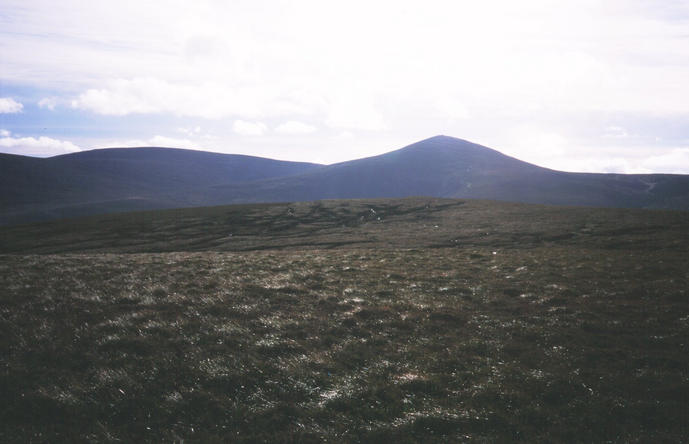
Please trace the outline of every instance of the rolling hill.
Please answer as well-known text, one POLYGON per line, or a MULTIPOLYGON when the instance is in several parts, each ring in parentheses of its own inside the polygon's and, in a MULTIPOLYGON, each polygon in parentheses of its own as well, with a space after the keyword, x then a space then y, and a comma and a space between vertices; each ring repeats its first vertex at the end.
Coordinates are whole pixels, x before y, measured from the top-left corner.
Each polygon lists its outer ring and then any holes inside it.
POLYGON ((445 136, 436 136, 382 155, 330 165, 288 162, 253 157, 164 148, 103 149, 41 159, 10 155, 0 155, 0 204, 2 208, 0 225, 85 215, 138 210, 243 203, 299 201, 326 199, 424 196, 455 198, 475 198, 543 204, 612 207, 689 209, 689 176, 664 174, 635 175, 567 173, 543 168, 502 154, 497 151, 463 140, 445 136))
POLYGON ((570 173, 547 169, 512 158, 492 149, 463 140, 445 136, 436 136, 386 154, 313 169, 296 176, 270 179, 254 184, 235 184, 214 188, 213 199, 217 202, 238 202, 299 201, 332 198, 357 198, 427 196, 454 198, 474 198, 542 204, 611 207, 681 209, 689 209, 689 176, 664 174, 634 175, 610 174, 570 173))
POLYGON ((298 174, 319 166, 315 164, 279 161, 257 157, 165 148, 142 148, 132 149, 116 148, 95 150, 64 155, 44 159, 5 154, 0 154, 0 205, 2 209, 0 223, 24 222, 94 214, 152 209, 198 206, 206 203, 207 190, 215 185, 251 182, 268 178, 298 174))

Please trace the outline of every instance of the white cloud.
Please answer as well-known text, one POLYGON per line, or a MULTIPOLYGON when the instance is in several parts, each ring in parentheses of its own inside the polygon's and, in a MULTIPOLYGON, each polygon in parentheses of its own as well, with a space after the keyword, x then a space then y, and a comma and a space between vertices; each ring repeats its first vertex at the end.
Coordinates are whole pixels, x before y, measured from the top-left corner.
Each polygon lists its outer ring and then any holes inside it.
POLYGON ((3 131, 0 141, 0 151, 6 153, 41 157, 45 157, 81 151, 81 148, 69 141, 63 141, 42 136, 37 138, 31 137, 7 137, 3 131))
POLYGON ((363 96, 346 98, 341 97, 329 103, 325 123, 331 128, 374 131, 381 131, 389 128, 382 114, 378 108, 370 103, 369 104, 363 96))
POLYGON ((90 89, 78 96, 72 103, 72 107, 92 111, 99 114, 120 116, 135 113, 157 113, 165 111, 175 111, 185 116, 194 100, 194 95, 192 89, 182 85, 177 87, 167 82, 151 78, 138 78, 133 80, 120 79, 110 82, 109 88, 99 89, 90 89))
MULTIPOLYGON (((632 147, 624 145, 607 145, 579 146, 561 136, 553 134, 544 134, 541 140, 543 144, 539 150, 536 142, 530 149, 525 148, 520 151, 517 147, 513 151, 503 150, 498 147, 504 153, 540 166, 562 171, 596 173, 643 174, 660 173, 689 174, 689 147, 656 147, 654 151, 643 147, 632 147)), ((539 138, 535 133, 531 140, 538 142, 539 138)), ((600 140, 616 141, 615 137, 608 140, 604 138, 600 140)))
POLYGON ((262 135, 267 131, 267 127, 264 123, 260 122, 252 122, 240 120, 235 120, 233 124, 232 128, 234 132, 241 135, 252 136, 258 136, 262 135))
POLYGON ((461 101, 445 96, 443 96, 436 100, 434 104, 434 107, 448 118, 458 120, 462 119, 466 119, 469 117, 469 113, 465 105, 461 101))
POLYGON ((316 127, 297 121, 288 121, 277 126, 274 130, 278 133, 285 134, 308 134, 312 133, 316 131, 316 127))
POLYGON ((553 160, 564 157, 570 144, 566 137, 559 133, 546 130, 538 126, 529 124, 523 124, 505 130, 504 140, 494 147, 500 151, 521 160, 543 166, 549 166, 553 160))
POLYGON ((5 113, 18 113, 22 112, 23 106, 21 103, 17 102, 11 98, 0 98, 0 114, 5 113))
MULTIPOLYGON (((685 119, 689 112, 689 47, 686 36, 689 14, 683 1, 580 0, 573 2, 490 0, 479 2, 390 0, 337 2, 268 0, 221 2, 215 0, 86 2, 75 0, 4 0, 0 20, 1 83, 39 89, 42 94, 70 98, 74 108, 106 116, 136 115, 140 120, 153 113, 156 124, 167 119, 168 126, 149 130, 153 133, 172 134, 181 123, 174 116, 214 119, 218 122, 201 122, 205 129, 223 121, 306 122, 320 129, 310 139, 314 157, 340 131, 353 130, 355 139, 335 149, 337 156, 362 155, 353 146, 393 149, 400 138, 412 141, 439 133, 480 141, 498 149, 531 150, 534 161, 579 152, 580 146, 611 143, 636 147, 643 135, 638 126, 613 118, 620 113, 685 119), (519 147, 510 137, 511 126, 539 119, 536 135, 519 147), (589 115, 606 112, 612 117, 595 123, 589 115), (588 141, 574 135, 595 131, 588 141), (623 131, 605 128, 618 122, 623 131)), ((239 124, 239 132, 266 135, 252 140, 252 150, 279 146, 266 127, 239 124)), ((652 134, 678 146, 676 131, 689 138, 689 126, 682 123, 667 131, 652 134)), ((202 140, 201 134, 179 131, 185 139, 202 140)), ((645 147, 647 156, 659 147, 651 141, 645 147)))
POLYGON ((45 108, 50 110, 54 110, 57 105, 58 101, 57 98, 53 97, 47 97, 42 99, 38 102, 38 106, 41 108, 45 108))
POLYGON ((0 137, 5 138, 10 136, 11 134, 12 133, 8 130, 4 129, 0 129, 0 137))
POLYGON ((182 139, 164 136, 162 135, 156 135, 147 139, 113 140, 99 143, 99 148, 118 148, 151 147, 180 148, 198 150, 204 150, 201 144, 189 139, 182 139))
POLYGON ((605 138, 620 139, 624 139, 630 137, 628 132, 625 128, 618 126, 614 125, 606 127, 603 136, 605 138))
POLYGON ((198 143, 188 139, 182 139, 174 138, 158 135, 157 135, 150 139, 150 143, 152 146, 165 147, 183 148, 190 149, 203 149, 198 143))
POLYGON ((641 162, 632 160, 617 156, 611 155, 603 155, 598 157, 561 157, 550 159, 545 166, 556 170, 573 172, 596 173, 643 174, 650 172, 642 166, 641 162))
POLYGON ((179 132, 188 136, 192 136, 197 135, 201 132, 201 127, 199 126, 194 126, 196 127, 189 128, 185 128, 183 127, 177 128, 177 132, 179 132))
MULTIPOLYGON (((582 109, 622 109, 689 110, 689 93, 684 86, 689 70, 689 50, 683 37, 687 26, 680 8, 626 0, 562 2, 493 0, 482 2, 431 1, 422 7, 412 0, 380 0, 374 5, 362 0, 327 6, 317 0, 257 2, 117 2, 116 6, 65 0, 58 5, 39 0, 30 2, 6 0, 4 6, 3 78, 9 81, 69 88, 83 91, 75 100, 79 107, 106 114, 169 112, 185 115, 206 115, 201 107, 187 106, 197 97, 211 109, 218 107, 222 110, 207 114, 229 116, 228 109, 239 110, 236 116, 251 117, 241 113, 241 106, 252 106, 249 100, 237 106, 214 104, 247 89, 255 99, 266 88, 269 99, 258 101, 279 109, 300 109, 328 120, 330 104, 320 108, 320 97, 343 88, 346 96, 356 87, 364 91, 360 95, 381 104, 404 95, 411 105, 447 95, 471 111, 477 102, 518 108, 541 105, 582 109), (159 85, 149 93, 137 90, 138 77, 156 79, 179 90, 171 96, 157 93, 166 89, 159 85), (293 100, 295 91, 318 99, 307 103, 293 100), (206 93, 219 85, 230 92, 216 95, 206 93), (126 79, 127 85, 108 85, 114 79, 126 79), (357 33, 351 33, 351 23, 357 23, 357 33)), ((465 112, 451 104, 448 109, 462 118, 465 112)), ((337 110, 331 120, 337 127, 339 119, 337 110)), ((449 107, 440 102, 440 111, 449 107)))
POLYGON ((287 113, 301 112, 299 105, 292 100, 279 97, 279 92, 272 87, 261 87, 250 85, 233 86, 220 82, 186 83, 174 83, 163 79, 149 78, 120 79, 109 81, 107 87, 89 89, 72 100, 72 107, 105 115, 122 116, 130 114, 168 113, 179 116, 199 117, 209 119, 218 119, 230 116, 254 117, 272 115, 283 115, 287 113))
POLYGON ((689 174, 689 148, 675 148, 663 154, 649 157, 643 160, 642 167, 648 172, 655 171, 659 171, 667 173, 685 174, 689 174))

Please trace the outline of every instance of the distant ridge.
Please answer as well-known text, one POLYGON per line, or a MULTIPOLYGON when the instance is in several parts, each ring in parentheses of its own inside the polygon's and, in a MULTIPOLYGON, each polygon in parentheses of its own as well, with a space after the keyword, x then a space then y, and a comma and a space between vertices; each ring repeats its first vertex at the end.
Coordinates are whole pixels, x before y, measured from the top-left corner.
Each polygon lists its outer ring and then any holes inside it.
POLYGON ((44 159, 0 153, 0 224, 17 223, 102 213, 205 205, 209 187, 223 184, 246 183, 276 177, 298 174, 321 165, 308 163, 280 161, 251 156, 157 147, 99 149, 69 154, 44 159))
POLYGON ((331 198, 357 198, 427 196, 457 198, 475 198, 543 204, 611 207, 689 209, 689 176, 664 174, 635 175, 575 173, 562 172, 540 167, 505 155, 495 150, 464 140, 446 136, 435 136, 382 155, 312 169, 296 176, 269 179, 250 186, 239 184, 216 187, 214 201, 233 202, 291 201, 331 198))
POLYGON ((139 210, 255 202, 307 201, 323 199, 424 196, 459 198, 477 198, 542 204, 642 208, 689 209, 689 175, 653 174, 639 175, 571 173, 546 169, 505 155, 495 150, 460 139, 446 136, 435 136, 385 154, 326 166, 316 164, 280 161, 257 157, 155 147, 101 149, 41 159, 0 153, 0 224, 11 224, 93 214, 139 210))

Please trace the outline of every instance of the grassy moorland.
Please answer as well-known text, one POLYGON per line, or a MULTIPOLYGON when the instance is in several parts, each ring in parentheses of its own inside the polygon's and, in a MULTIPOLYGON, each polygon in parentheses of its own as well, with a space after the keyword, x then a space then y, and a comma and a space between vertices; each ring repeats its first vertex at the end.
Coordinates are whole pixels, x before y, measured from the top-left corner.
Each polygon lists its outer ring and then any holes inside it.
POLYGON ((689 442, 689 214, 684 212, 548 207, 488 202, 416 198, 223 207, 140 213, 4 228, 0 237, 0 442, 513 442, 689 442))

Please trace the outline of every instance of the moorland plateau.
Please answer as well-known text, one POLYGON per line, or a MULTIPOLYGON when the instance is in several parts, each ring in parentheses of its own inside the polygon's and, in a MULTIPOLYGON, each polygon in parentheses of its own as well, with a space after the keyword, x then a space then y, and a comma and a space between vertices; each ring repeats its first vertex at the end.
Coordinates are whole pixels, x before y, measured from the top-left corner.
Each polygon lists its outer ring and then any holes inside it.
POLYGON ((684 442, 688 441, 689 358, 689 213, 682 211, 561 207, 462 199, 408 198, 347 200, 225 206, 117 214, 7 227, 0 230, 0 442, 19 442, 684 442))

